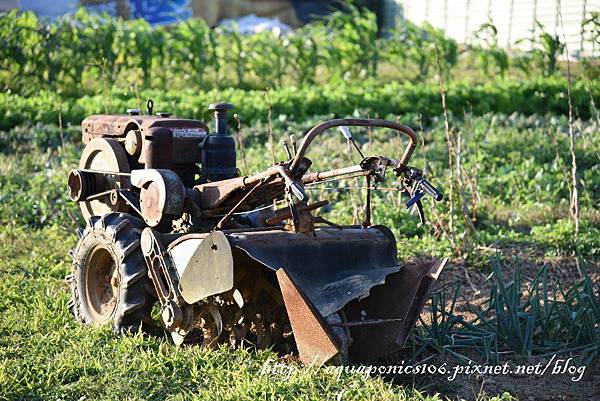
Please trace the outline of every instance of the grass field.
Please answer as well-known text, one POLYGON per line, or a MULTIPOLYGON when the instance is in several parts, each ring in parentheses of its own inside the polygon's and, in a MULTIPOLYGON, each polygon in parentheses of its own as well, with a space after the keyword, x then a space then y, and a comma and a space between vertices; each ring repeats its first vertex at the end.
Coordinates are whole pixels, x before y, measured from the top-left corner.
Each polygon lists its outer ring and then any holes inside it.
MULTIPOLYGON (((406 20, 379 36, 376 16, 365 9, 352 6, 313 22, 289 35, 242 35, 235 30, 212 29, 200 18, 166 26, 80 12, 50 21, 17 11, 0 14, 0 243, 0 400, 436 400, 443 399, 600 400, 600 120, 598 111, 600 66, 597 57, 582 58, 576 63, 563 60, 566 38, 540 25, 532 33, 530 50, 502 50, 497 34, 505 28, 484 24, 471 33, 467 43, 459 44, 428 24, 419 27, 406 20), (497 375, 462 371, 454 377, 447 373, 373 373, 355 365, 354 371, 302 366, 293 355, 279 358, 274 352, 226 348, 176 347, 158 326, 154 333, 120 337, 107 328, 82 327, 71 317, 67 305, 71 294, 64 277, 72 271, 69 252, 77 243, 76 229, 85 225, 76 204, 66 194, 66 174, 77 165, 83 148, 79 123, 90 114, 124 113, 127 108, 143 108, 146 98, 153 98, 156 111, 167 111, 186 118, 211 119, 205 107, 216 100, 234 103, 242 126, 230 125, 238 143, 238 166, 243 174, 258 172, 286 156, 280 141, 291 132, 299 136, 319 121, 337 117, 378 117, 402 122, 417 130, 421 141, 410 164, 424 170, 428 179, 446 195, 442 203, 425 200, 426 226, 405 208, 393 176, 373 196, 374 223, 389 225, 397 239, 399 260, 408 261, 434 256, 451 258, 404 350, 377 363, 381 366, 446 366, 450 371, 475 365, 525 367, 570 363, 571 370, 497 375), (571 212, 574 174, 580 208, 579 231, 571 212)), ((309 188, 311 200, 329 199, 332 204, 321 210, 327 220, 356 224, 364 215, 364 181, 353 179, 309 188)), ((358 163, 359 157, 336 131, 311 147, 312 171, 327 170, 358 163)), ((400 156, 404 142, 390 132, 356 129, 352 132, 366 155, 400 156)), ((598 41, 600 14, 592 11, 581 29, 585 41, 598 41)))
MULTIPOLYGON (((400 259, 405 260, 431 255, 451 257, 452 262, 422 322, 410 340, 407 355, 419 360, 484 361, 540 361, 553 351, 572 356, 589 367, 582 383, 557 387, 556 392, 567 399, 586 399, 581 390, 598 391, 593 385, 600 346, 600 312, 597 299, 600 246, 600 139, 597 122, 577 121, 577 157, 581 184, 582 228, 576 238, 568 216, 569 170, 567 123, 564 117, 486 115, 477 117, 466 115, 451 120, 455 132, 461 132, 462 198, 455 185, 452 224, 449 201, 434 205, 426 201, 430 224, 423 226, 403 208, 397 192, 378 192, 374 200, 375 222, 390 225, 398 239, 400 259), (503 292, 517 294, 517 305, 499 305, 503 292), (461 207, 463 198, 476 231, 469 230, 461 207), (559 291, 547 297, 534 291, 541 285, 559 291), (502 325, 497 316, 515 317, 514 325, 502 325), (469 334, 473 340, 457 346, 456 340, 469 334), (576 257, 585 273, 583 277, 577 272, 576 257), (489 344, 480 341, 491 336, 495 339, 489 344), (493 302, 488 299, 494 290, 498 294, 493 302), (521 333, 521 342, 513 341, 521 333)), ((264 370, 279 360, 272 352, 222 348, 211 350, 198 347, 175 348, 164 334, 118 337, 108 328, 81 327, 70 317, 67 307, 69 292, 63 278, 71 270, 68 252, 76 243, 75 228, 83 224, 76 206, 67 199, 65 187, 66 173, 75 166, 82 148, 78 127, 67 127, 62 134, 56 125, 21 126, 0 134, 0 350, 0 399, 117 399, 314 400, 323 399, 364 400, 442 399, 448 397, 509 399, 528 396, 531 383, 513 384, 500 382, 488 389, 471 377, 454 388, 441 376, 425 382, 409 377, 381 377, 300 366, 293 358, 279 361, 294 372, 289 374, 264 370)), ((450 173, 442 120, 438 118, 419 132, 423 141, 411 164, 425 169, 431 181, 448 195, 450 173)), ((361 183, 351 182, 310 192, 312 197, 334 200, 324 216, 333 221, 350 222, 362 212, 356 206, 361 183)), ((271 164, 266 123, 242 129, 248 171, 255 172, 271 164)), ((332 134, 310 153, 316 171, 350 164, 347 148, 340 135, 332 134)), ((401 148, 398 137, 377 131, 370 142, 367 131, 354 132, 364 150, 372 154, 398 154, 401 148)), ((275 138, 281 139, 283 131, 300 133, 317 121, 317 117, 297 123, 274 117, 275 138)), ((275 146, 278 160, 284 158, 283 147, 275 146)), ((415 118, 406 122, 418 129, 421 123, 415 118)))

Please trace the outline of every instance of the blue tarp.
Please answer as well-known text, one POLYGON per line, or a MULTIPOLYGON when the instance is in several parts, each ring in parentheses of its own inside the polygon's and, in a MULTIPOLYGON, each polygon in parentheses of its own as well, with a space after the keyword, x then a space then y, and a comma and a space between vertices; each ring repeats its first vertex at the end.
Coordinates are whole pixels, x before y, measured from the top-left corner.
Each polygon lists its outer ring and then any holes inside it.
MULTIPOLYGON (((154 25, 168 24, 194 17, 191 5, 192 0, 126 0, 132 18, 142 18, 154 25)), ((43 17, 54 18, 70 13, 74 13, 81 4, 79 0, 20 0, 20 9, 25 11, 30 10, 43 17)), ((333 9, 337 8, 334 0, 291 0, 299 20, 305 23, 309 22, 312 18, 326 15, 333 9)), ((85 5, 88 9, 94 12, 105 12, 113 16, 117 16, 117 0, 107 0, 103 4, 85 5)), ((219 0, 206 0, 210 2, 219 0)))
MULTIPOLYGON (((129 9, 133 18, 142 18, 154 25, 159 24, 167 24, 191 18, 193 15, 189 0, 129 0, 129 9)), ((21 0, 20 5, 20 9, 24 11, 30 10, 43 17, 54 18, 70 13, 74 13, 80 5, 79 0, 21 0)), ((108 1, 103 4, 86 6, 89 10, 96 12, 106 12, 111 15, 116 16, 117 12, 117 1, 108 1)))

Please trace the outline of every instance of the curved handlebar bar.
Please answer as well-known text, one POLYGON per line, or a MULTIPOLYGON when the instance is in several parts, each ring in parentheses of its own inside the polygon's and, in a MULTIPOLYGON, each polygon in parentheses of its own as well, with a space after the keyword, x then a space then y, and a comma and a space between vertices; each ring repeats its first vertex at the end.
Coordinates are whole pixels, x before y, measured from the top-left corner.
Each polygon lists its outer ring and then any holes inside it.
POLYGON ((334 119, 320 123, 309 130, 299 147, 289 169, 293 176, 308 147, 315 137, 328 129, 341 126, 357 126, 378 127, 389 128, 401 132, 409 137, 410 141, 405 150, 399 162, 401 168, 406 166, 417 144, 417 135, 410 127, 387 120, 377 119, 334 119))

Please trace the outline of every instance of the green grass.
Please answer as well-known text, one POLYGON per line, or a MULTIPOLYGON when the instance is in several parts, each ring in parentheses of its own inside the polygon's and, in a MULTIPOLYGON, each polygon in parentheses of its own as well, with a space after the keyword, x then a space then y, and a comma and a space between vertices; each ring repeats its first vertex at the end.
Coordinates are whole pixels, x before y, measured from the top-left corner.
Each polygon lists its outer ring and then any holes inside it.
MULTIPOLYGON (((335 372, 304 367, 293 361, 284 362, 295 370, 292 376, 261 374, 261 369, 273 353, 223 348, 212 350, 199 347, 175 348, 165 336, 116 337, 108 328, 85 328, 74 322, 67 310, 69 292, 64 277, 70 269, 68 251, 76 242, 75 228, 82 223, 76 206, 66 199, 65 182, 67 171, 76 165, 82 148, 77 127, 65 128, 63 147, 57 126, 19 127, 0 134, 0 332, 0 399, 148 399, 315 400, 320 399, 371 400, 438 399, 407 387, 357 373, 344 373, 338 378, 335 372)), ((401 260, 430 255, 451 256, 456 264, 494 274, 495 295, 483 306, 481 322, 463 322, 458 311, 447 312, 455 293, 451 290, 435 294, 431 322, 416 331, 410 345, 420 352, 458 354, 475 348, 483 359, 501 348, 525 355, 595 343, 598 339, 597 316, 591 315, 594 293, 583 284, 563 292, 572 302, 549 310, 543 293, 517 281, 501 264, 494 265, 477 247, 532 249, 537 251, 526 263, 544 265, 557 258, 571 264, 576 250, 583 265, 596 270, 600 243, 600 184, 598 170, 599 128, 590 121, 579 121, 577 149, 581 180, 582 226, 577 242, 567 212, 568 184, 564 174, 569 165, 565 118, 486 115, 478 117, 453 118, 452 125, 463 133, 463 162, 466 176, 477 184, 465 190, 477 231, 471 234, 466 230, 459 207, 455 215, 456 245, 440 232, 449 221, 448 202, 425 206, 432 223, 424 227, 400 205, 397 192, 378 192, 374 198, 374 221, 391 227, 398 239, 401 260), (523 333, 513 345, 509 340, 528 326, 536 335, 523 333), (561 321, 554 331, 543 329, 546 321, 561 321), (497 311, 486 315, 485 305, 497 311), (574 312, 579 317, 568 322, 574 312)), ((426 169, 430 180, 447 194, 449 176, 442 120, 436 119, 422 133, 424 148, 419 147, 411 164, 426 169)), ((325 137, 308 155, 314 162, 314 171, 339 167, 349 163, 346 145, 336 132, 325 137)), ((242 129, 249 171, 258 171, 270 164, 265 123, 242 129)), ((333 191, 310 191, 314 199, 327 197, 334 202, 324 216, 332 221, 351 222, 355 203, 349 190, 333 191)), ((376 131, 371 145, 366 132, 356 129, 354 133, 361 147, 378 154, 400 154, 398 138, 389 133, 376 131)), ((298 123, 274 116, 275 137, 280 140, 284 131, 303 132, 318 119, 314 118, 298 123)), ((283 147, 276 146, 277 159, 284 159, 283 147)), ((407 123, 419 127, 417 118, 407 123)))
POLYGON ((241 349, 233 350, 226 347, 211 350, 197 346, 177 348, 165 337, 156 337, 140 334, 130 337, 116 337, 108 327, 97 328, 81 327, 67 312, 68 290, 63 278, 69 269, 66 254, 75 241, 74 236, 56 227, 33 230, 23 228, 1 229, 0 234, 0 294, 0 305, 0 400, 88 399, 221 400, 294 399, 307 400, 334 399, 342 392, 345 400, 373 400, 436 399, 359 374, 343 373, 339 378, 336 371, 319 370, 292 362, 287 365, 295 371, 289 376, 282 374, 268 374, 262 366, 270 366, 277 356, 267 351, 257 353, 241 349))

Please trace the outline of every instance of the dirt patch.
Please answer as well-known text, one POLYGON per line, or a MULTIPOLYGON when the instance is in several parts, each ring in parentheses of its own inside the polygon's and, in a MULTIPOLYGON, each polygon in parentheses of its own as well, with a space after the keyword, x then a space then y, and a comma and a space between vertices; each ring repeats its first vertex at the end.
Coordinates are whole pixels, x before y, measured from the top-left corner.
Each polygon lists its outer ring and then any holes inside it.
MULTIPOLYGON (((575 257, 549 257, 540 249, 534 246, 519 245, 518 247, 506 247, 502 248, 488 247, 479 247, 478 250, 483 254, 487 254, 491 257, 499 254, 502 261, 504 279, 508 281, 513 272, 516 263, 519 267, 524 284, 531 283, 539 272, 542 267, 548 266, 548 280, 559 282, 567 289, 582 278, 575 257)), ((461 287, 460 297, 462 301, 476 301, 489 293, 491 282, 489 278, 492 272, 491 265, 485 268, 475 267, 465 263, 449 263, 440 277, 439 284, 460 283, 461 287)), ((586 265, 586 271, 594 283, 600 286, 600 261, 586 265)))
MULTIPOLYGON (((495 374, 485 371, 484 365, 480 365, 482 373, 474 373, 468 374, 462 373, 454 375, 455 366, 459 369, 466 364, 449 355, 436 355, 426 361, 427 365, 439 367, 446 366, 447 370, 446 374, 389 375, 384 378, 398 385, 410 385, 430 395, 440 394, 451 399, 459 399, 472 400, 477 399, 484 395, 495 396, 506 392, 521 400, 558 401, 572 401, 595 400, 600 399, 600 361, 596 361, 585 367, 585 371, 580 379, 577 371, 561 373, 557 371, 552 375, 553 369, 557 366, 565 367, 563 361, 556 365, 557 358, 565 359, 569 356, 562 356, 541 358, 537 357, 521 358, 515 357, 504 360, 498 366, 506 365, 513 372, 506 374, 495 374), (517 371, 520 367, 533 369, 539 364, 541 371, 547 364, 551 364, 545 374, 528 373, 517 371)), ((571 361, 569 366, 581 368, 577 363, 571 361)))
MULTIPOLYGON (((491 370, 494 365, 484 363, 482 355, 468 350, 459 350, 460 354, 474 361, 473 365, 480 365, 480 370, 473 369, 471 374, 465 371, 469 364, 448 352, 442 354, 432 353, 422 353, 418 358, 423 363, 437 367, 446 366, 447 374, 434 373, 420 374, 386 375, 386 379, 398 384, 411 385, 430 394, 438 393, 452 399, 475 399, 484 394, 492 396, 507 392, 521 400, 600 400, 600 357, 585 365, 582 355, 564 353, 555 355, 537 356, 520 356, 509 352, 498 355, 497 365, 505 365, 510 369, 509 373, 494 374, 491 370), (462 366, 466 369, 459 374, 453 374, 456 366, 462 366), (540 374, 545 366, 544 374, 540 374)), ((511 280, 515 262, 520 268, 524 287, 528 287, 543 266, 548 266, 548 280, 554 282, 560 282, 565 290, 581 279, 577 265, 574 258, 558 258, 550 259, 537 249, 493 249, 502 255, 504 282, 511 280)), ((454 263, 447 266, 438 283, 438 289, 445 285, 460 283, 460 290, 454 312, 468 322, 474 320, 477 316, 473 310, 482 306, 489 296, 492 283, 490 279, 491 270, 475 269, 469 266, 454 263)), ((587 272, 594 286, 600 286, 600 265, 587 266, 587 272)), ((397 362, 410 361, 413 355, 408 350, 389 360, 386 364, 397 362)), ((422 316, 425 323, 430 324, 429 304, 422 316)), ((419 361, 411 364, 418 365, 419 361)))

